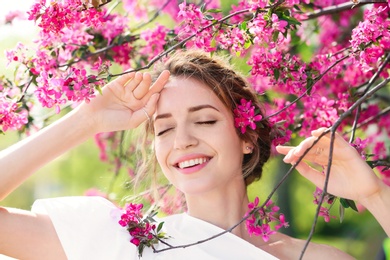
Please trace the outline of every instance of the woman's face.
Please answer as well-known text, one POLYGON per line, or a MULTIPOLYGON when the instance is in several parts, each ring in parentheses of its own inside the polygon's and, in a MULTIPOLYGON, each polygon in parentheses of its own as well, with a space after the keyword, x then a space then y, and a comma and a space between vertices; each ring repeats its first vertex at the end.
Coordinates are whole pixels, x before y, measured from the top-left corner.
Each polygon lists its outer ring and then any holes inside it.
POLYGON ((215 189, 230 189, 232 185, 243 184, 242 169, 242 162, 245 143, 238 136, 235 129, 232 114, 208 87, 194 79, 171 77, 170 81, 163 90, 159 99, 156 112, 154 116, 155 144, 155 150, 158 162, 168 180, 180 190, 187 194, 196 194, 211 191, 215 189))

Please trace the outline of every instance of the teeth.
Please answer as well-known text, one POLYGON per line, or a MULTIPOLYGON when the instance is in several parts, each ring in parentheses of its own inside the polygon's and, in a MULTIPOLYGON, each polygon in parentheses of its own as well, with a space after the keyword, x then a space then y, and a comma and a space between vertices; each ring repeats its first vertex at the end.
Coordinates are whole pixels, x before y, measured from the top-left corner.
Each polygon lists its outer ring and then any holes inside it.
POLYGON ((191 167, 196 165, 205 163, 207 160, 207 158, 195 158, 197 159, 193 159, 186 161, 181 162, 178 164, 179 168, 183 169, 184 168, 191 167))

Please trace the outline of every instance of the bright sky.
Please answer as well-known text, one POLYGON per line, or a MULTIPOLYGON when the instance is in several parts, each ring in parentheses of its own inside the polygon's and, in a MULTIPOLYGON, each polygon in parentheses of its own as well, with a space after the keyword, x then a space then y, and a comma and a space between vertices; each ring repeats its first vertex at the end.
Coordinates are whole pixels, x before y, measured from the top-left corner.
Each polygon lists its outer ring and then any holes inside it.
POLYGON ((32 21, 25 21, 15 20, 15 22, 12 26, 10 25, 5 25, 4 22, 5 17, 10 11, 19 10, 23 12, 27 11, 36 0, 16 0, 12 1, 6 0, 0 0, 0 61, 0 75, 4 74, 8 76, 13 74, 13 69, 5 66, 6 62, 4 52, 7 49, 11 49, 15 46, 17 42, 27 43, 31 43, 32 40, 37 31, 36 27, 32 21))
POLYGON ((6 38, 12 37, 18 35, 24 35, 28 36, 34 34, 33 23, 30 21, 16 21, 14 26, 4 25, 5 15, 11 11, 18 10, 25 12, 29 9, 34 2, 34 0, 15 0, 17 1, 0 0, 1 7, 0 10, 0 41, 6 38))

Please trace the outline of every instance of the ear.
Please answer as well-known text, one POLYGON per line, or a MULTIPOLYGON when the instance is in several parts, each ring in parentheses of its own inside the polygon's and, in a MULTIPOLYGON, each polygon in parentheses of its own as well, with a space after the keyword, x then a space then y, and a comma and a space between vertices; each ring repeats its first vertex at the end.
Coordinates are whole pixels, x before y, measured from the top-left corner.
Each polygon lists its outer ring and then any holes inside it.
POLYGON ((242 148, 243 154, 251 154, 253 151, 253 144, 249 142, 245 141, 243 141, 242 144, 242 148))

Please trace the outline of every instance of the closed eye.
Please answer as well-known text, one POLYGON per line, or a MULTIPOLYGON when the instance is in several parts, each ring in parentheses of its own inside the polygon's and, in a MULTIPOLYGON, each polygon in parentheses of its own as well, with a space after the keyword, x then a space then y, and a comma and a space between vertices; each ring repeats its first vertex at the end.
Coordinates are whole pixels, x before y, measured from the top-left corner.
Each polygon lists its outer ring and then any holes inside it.
POLYGON ((156 136, 160 136, 172 129, 174 128, 169 128, 164 130, 163 130, 157 133, 156 136))
POLYGON ((196 122, 196 124, 205 125, 211 125, 216 123, 218 121, 216 120, 211 120, 209 121, 204 121, 196 122))

